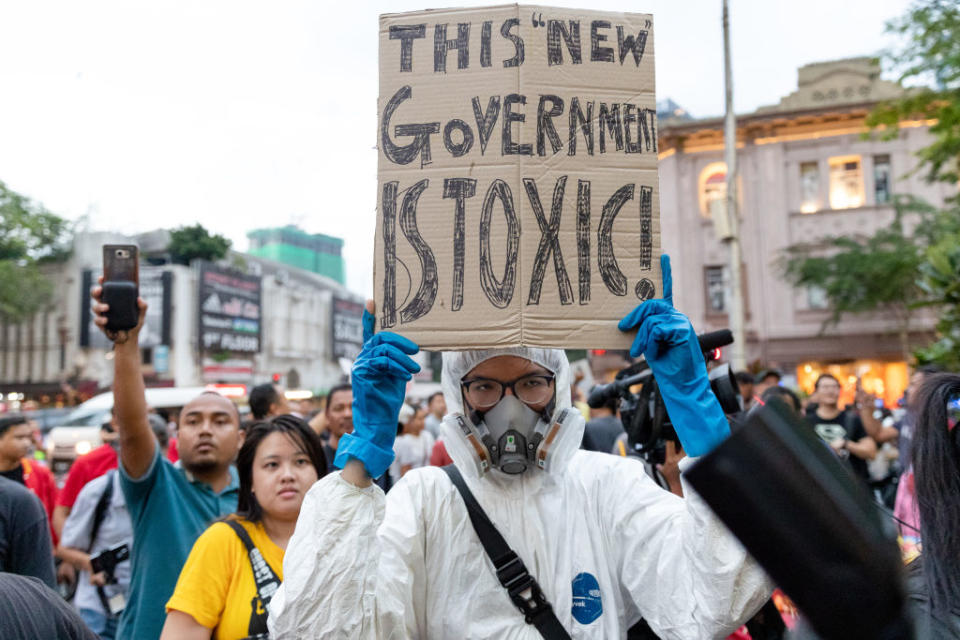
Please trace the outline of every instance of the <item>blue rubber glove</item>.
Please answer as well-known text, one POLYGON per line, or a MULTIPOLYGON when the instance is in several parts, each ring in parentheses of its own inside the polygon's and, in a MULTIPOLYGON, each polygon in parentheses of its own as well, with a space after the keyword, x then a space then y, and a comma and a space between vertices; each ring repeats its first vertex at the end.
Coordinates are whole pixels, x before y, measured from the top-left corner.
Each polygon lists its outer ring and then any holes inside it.
POLYGON ((729 425, 721 407, 711 390, 704 358, 695 332, 688 318, 673 307, 672 290, 672 275, 669 256, 661 255, 661 264, 664 292, 663 300, 649 300, 640 304, 618 323, 620 331, 639 329, 629 352, 632 357, 644 356, 656 379, 670 419, 686 453, 691 456, 699 456, 708 453, 729 435, 729 425))
POLYGON ((339 442, 334 463, 341 470, 351 458, 361 461, 370 477, 376 478, 382 475, 394 460, 393 444, 397 433, 398 415, 404 401, 406 385, 414 373, 420 371, 420 366, 409 357, 420 350, 417 344, 393 332, 382 332, 374 335, 375 317, 365 309, 363 313, 363 325, 364 345, 353 365, 351 379, 353 398, 353 433, 342 436, 339 442))

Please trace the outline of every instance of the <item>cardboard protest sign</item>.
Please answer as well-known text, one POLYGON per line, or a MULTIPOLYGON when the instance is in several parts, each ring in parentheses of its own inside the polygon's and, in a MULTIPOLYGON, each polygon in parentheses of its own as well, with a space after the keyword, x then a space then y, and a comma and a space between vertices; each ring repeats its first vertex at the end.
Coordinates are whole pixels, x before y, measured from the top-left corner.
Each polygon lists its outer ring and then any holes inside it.
POLYGON ((616 330, 616 322, 640 301, 661 296, 659 204, 652 17, 647 15, 508 5, 384 15, 380 20, 380 92, 378 108, 378 210, 375 269, 378 329, 400 332, 427 348, 450 349, 525 345, 574 348, 627 348, 631 338, 616 330))

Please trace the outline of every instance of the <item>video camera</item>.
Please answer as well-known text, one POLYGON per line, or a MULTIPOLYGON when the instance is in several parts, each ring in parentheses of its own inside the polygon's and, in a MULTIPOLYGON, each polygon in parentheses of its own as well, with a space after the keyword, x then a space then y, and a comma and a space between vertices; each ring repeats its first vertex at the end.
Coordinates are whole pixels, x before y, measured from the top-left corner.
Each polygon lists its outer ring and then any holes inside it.
MULTIPOLYGON (((653 469, 665 461, 666 443, 670 441, 679 442, 660 393, 653 373, 646 361, 640 361, 618 372, 613 382, 595 387, 590 393, 587 402, 592 409, 607 405, 612 400, 620 398, 620 417, 628 438, 629 448, 653 469), (630 390, 636 385, 643 385, 637 394, 630 390)), ((739 388, 729 364, 724 364, 713 369, 709 374, 711 388, 727 416, 739 414, 742 410, 739 398, 739 388)), ((698 335, 698 340, 706 361, 714 360, 716 350, 733 342, 731 330, 725 329, 698 335)), ((661 486, 667 487, 664 479, 655 474, 655 478, 661 486)))
POLYGON ((118 564, 129 559, 130 555, 128 544, 123 544, 114 548, 103 551, 95 556, 91 557, 90 561, 93 573, 105 572, 107 585, 116 583, 115 570, 118 564))

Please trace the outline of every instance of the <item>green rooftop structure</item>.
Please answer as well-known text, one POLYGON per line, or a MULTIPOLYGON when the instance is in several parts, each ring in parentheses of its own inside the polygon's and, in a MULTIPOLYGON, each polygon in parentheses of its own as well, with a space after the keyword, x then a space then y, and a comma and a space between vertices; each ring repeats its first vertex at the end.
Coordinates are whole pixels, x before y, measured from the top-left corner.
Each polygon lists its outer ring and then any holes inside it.
POLYGON ((344 241, 340 238, 319 234, 309 234, 292 224, 284 227, 254 230, 247 233, 250 244, 249 253, 254 256, 271 260, 319 274, 333 279, 341 284, 345 284, 345 263, 341 254, 344 241))

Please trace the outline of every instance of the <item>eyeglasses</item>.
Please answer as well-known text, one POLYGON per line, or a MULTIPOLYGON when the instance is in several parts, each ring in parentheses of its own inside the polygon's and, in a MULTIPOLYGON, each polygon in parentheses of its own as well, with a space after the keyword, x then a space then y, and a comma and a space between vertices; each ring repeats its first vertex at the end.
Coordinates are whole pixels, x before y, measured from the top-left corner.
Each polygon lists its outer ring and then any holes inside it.
POLYGON ((544 403, 550 400, 553 394, 553 383, 555 376, 544 374, 530 374, 509 382, 483 378, 475 378, 460 382, 466 397, 472 407, 476 409, 485 409, 495 406, 503 397, 507 389, 511 389, 517 398, 528 405, 534 405, 544 403))

